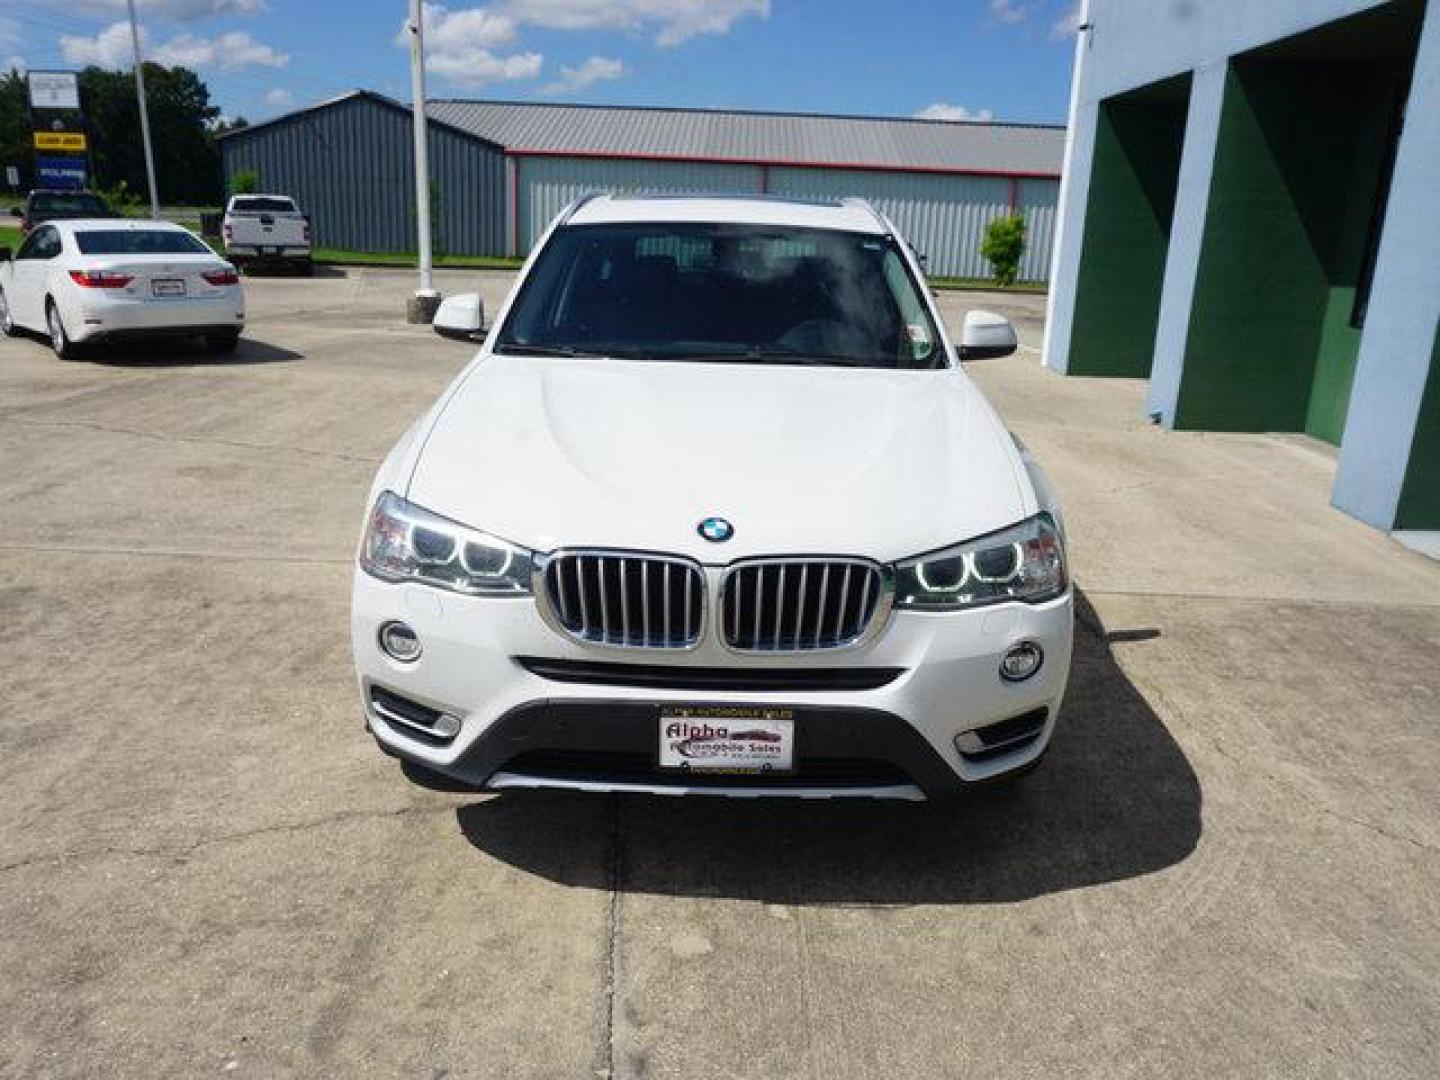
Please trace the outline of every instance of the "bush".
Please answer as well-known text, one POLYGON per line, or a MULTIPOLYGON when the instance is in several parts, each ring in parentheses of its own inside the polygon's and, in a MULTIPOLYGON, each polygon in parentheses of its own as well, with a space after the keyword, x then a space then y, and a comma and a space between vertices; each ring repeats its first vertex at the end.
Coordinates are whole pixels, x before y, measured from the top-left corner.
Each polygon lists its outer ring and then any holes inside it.
POLYGON ((1022 255, 1025 249, 1026 225, 1022 214, 1014 214, 992 220, 988 227, 979 252, 990 262, 997 285, 1011 286, 1016 280, 1022 255))
POLYGON ((232 174, 229 181, 229 190, 231 195, 253 194, 259 192, 260 180, 258 172, 252 169, 241 169, 232 174))

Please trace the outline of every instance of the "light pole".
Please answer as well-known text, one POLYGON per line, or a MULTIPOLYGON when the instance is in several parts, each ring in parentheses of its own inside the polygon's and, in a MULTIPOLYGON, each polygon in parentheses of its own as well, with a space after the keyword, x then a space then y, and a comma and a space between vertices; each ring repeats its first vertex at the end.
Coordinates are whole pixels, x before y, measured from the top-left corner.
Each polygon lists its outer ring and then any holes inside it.
POLYGON ((138 102, 152 219, 159 219, 159 204, 143 72, 143 67, 134 0, 127 0, 138 102))
POLYGON ((410 35, 412 102, 419 268, 419 288, 407 304, 407 321, 414 323, 431 323, 440 301, 440 294, 433 288, 433 280, 427 135, 423 27, 423 0, 410 0, 410 14, 407 29, 410 35))

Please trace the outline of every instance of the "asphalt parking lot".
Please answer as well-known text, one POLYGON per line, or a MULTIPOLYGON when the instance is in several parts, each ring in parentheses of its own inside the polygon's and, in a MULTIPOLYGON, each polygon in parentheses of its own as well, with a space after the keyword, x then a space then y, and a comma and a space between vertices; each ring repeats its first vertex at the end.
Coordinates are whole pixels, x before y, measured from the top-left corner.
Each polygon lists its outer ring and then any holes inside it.
MULTIPOLYGON (((1020 792, 936 805, 738 803, 549 795, 464 796, 413 787, 364 734, 349 668, 346 613, 351 552, 376 463, 473 351, 400 322, 410 276, 375 270, 247 280, 251 325, 233 359, 155 347, 63 364, 36 340, 0 341, 0 614, 6 627, 0 753, 6 765, 0 862, 0 1076, 813 1077, 1437 1076, 1440 1054, 1440 566, 1327 507, 1332 455, 1299 437, 1165 433, 1143 423, 1139 382, 1060 379, 1039 368, 1040 298, 983 299, 1014 317, 1031 349, 973 370, 1065 496, 1082 605, 1071 692, 1050 759, 1020 792)), ((509 275, 445 273, 443 290, 480 284, 493 311, 509 275)), ((951 323, 978 297, 945 294, 951 323)))

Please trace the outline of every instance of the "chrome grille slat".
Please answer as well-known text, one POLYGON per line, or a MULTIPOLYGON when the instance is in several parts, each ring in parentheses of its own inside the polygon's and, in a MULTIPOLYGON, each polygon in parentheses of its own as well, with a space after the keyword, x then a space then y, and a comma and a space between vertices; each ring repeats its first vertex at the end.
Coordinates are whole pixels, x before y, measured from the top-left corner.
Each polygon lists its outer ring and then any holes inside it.
POLYGON ((706 605, 703 568, 683 557, 644 553, 586 550, 557 552, 545 559, 538 571, 535 590, 543 616, 559 632, 583 642, 620 648, 687 649, 695 647, 703 635, 706 605))
POLYGON ((722 580, 720 630, 726 647, 739 652, 783 653, 843 648, 862 642, 878 629, 888 614, 891 592, 885 572, 878 564, 854 557, 776 557, 741 561, 730 567, 722 580))

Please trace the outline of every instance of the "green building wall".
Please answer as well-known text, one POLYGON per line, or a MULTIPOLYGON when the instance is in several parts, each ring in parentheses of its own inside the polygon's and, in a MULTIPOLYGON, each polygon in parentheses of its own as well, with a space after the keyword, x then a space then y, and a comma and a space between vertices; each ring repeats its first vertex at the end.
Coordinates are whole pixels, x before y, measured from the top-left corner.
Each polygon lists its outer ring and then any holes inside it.
POLYGON ((1067 370, 1072 375, 1146 377, 1150 374, 1183 141, 1190 80, 1188 75, 1106 101, 1099 111, 1067 370))

